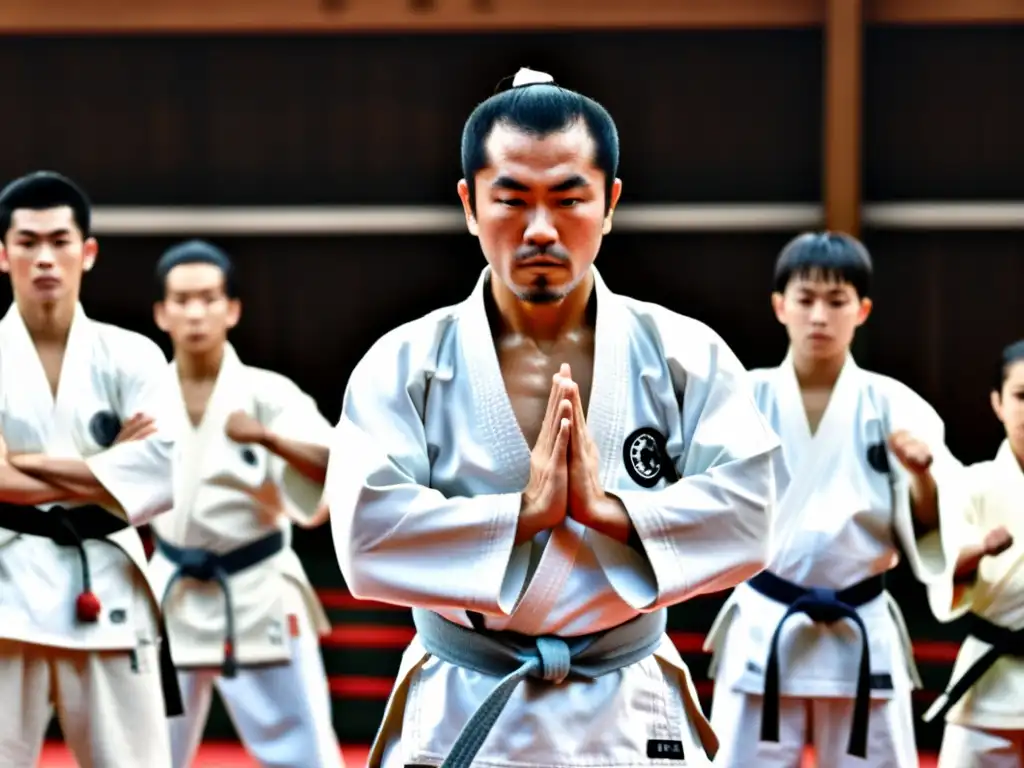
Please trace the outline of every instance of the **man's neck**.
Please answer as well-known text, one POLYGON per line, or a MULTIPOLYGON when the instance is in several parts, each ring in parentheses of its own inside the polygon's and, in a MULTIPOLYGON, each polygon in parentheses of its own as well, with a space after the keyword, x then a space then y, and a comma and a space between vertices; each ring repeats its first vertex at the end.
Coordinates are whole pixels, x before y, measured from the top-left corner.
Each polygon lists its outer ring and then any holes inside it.
POLYGON ((224 356, 224 345, 220 345, 204 353, 195 354, 175 353, 175 362, 180 381, 192 381, 197 382, 202 381, 215 380, 220 372, 224 356))
POLYGON ((17 306, 23 322, 31 338, 36 345, 43 344, 50 345, 66 343, 74 317, 77 302, 51 302, 34 304, 16 299, 17 306))
POLYGON ((589 272, 576 287, 560 301, 548 303, 532 303, 515 296, 504 284, 491 278, 491 291, 502 332, 524 336, 539 342, 553 340, 591 324, 592 319, 588 311, 594 288, 593 272, 589 272))
POLYGON ((792 357, 797 380, 801 389, 833 389, 845 363, 849 352, 845 350, 841 355, 825 358, 804 358, 797 354, 792 357))

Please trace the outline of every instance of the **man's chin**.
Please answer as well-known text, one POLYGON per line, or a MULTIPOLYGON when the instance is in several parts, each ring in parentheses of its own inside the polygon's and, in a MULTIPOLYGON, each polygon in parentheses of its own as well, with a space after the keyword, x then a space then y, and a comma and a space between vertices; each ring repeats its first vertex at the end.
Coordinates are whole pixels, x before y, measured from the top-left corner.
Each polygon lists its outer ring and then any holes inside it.
POLYGON ((536 305, 547 305, 559 302, 565 298, 565 293, 546 288, 541 289, 535 288, 530 288, 517 293, 517 297, 523 302, 536 305))

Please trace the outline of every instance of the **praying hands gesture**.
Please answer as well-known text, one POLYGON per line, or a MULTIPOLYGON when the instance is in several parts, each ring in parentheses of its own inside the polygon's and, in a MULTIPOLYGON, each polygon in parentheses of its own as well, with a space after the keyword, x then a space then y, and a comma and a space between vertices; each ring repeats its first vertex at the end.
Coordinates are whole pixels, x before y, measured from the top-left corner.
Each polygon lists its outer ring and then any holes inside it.
POLYGON ((620 500, 604 491, 599 474, 600 456, 586 426, 584 411, 578 385, 572 380, 570 367, 564 363, 553 379, 547 410, 540 434, 531 454, 531 479, 523 494, 523 510, 516 539, 517 543, 530 538, 538 532, 559 525, 567 515, 578 522, 624 543, 629 540, 632 528, 628 515, 620 500))

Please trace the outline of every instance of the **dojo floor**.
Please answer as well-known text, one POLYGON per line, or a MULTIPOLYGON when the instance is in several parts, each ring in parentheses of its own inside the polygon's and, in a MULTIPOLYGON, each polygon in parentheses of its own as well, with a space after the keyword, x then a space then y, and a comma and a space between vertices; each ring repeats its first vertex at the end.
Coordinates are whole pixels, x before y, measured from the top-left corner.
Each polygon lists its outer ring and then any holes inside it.
MULTIPOLYGON (((229 744, 205 744, 192 768, 259 768, 256 762, 248 758, 239 745, 229 744)), ((63 745, 51 744, 45 748, 39 768, 75 768, 76 765, 63 745)), ((364 768, 367 754, 367 747, 342 747, 348 768, 364 768)), ((936 761, 934 756, 928 755, 921 758, 920 768, 934 768, 936 761)), ((813 768, 815 764, 812 756, 809 752, 804 761, 804 768, 813 768)))

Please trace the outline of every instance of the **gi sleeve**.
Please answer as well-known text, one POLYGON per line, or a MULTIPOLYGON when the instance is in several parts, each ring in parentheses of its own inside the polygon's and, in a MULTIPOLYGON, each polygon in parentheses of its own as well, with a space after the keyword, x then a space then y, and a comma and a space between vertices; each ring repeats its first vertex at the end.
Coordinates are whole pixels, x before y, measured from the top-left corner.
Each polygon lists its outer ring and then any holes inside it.
POLYGON ((889 397, 890 430, 905 430, 928 445, 932 453, 933 461, 930 469, 938 490, 938 525, 936 529, 920 535, 914 525, 910 492, 910 476, 893 456, 888 457, 893 477, 894 530, 911 569, 917 579, 927 587, 933 583, 951 582, 958 557, 967 542, 963 534, 968 530, 965 524, 971 504, 966 471, 945 444, 944 422, 926 401, 907 387, 895 383, 889 397))
MULTIPOLYGON (((287 377, 275 373, 267 376, 257 400, 258 420, 270 431, 286 439, 330 448, 332 437, 332 426, 319 410, 316 401, 287 377)), ((298 513, 308 519, 314 515, 323 497, 324 486, 299 472, 280 456, 271 455, 269 461, 270 478, 282 489, 288 503, 292 505, 298 513)))
POLYGON ((410 355, 409 344, 393 343, 394 334, 378 343, 353 371, 344 398, 341 418, 333 433, 325 494, 331 510, 331 527, 340 568, 353 596, 411 607, 464 610, 493 615, 511 615, 525 590, 530 543, 514 546, 522 494, 511 493, 449 498, 430 486, 431 466, 423 420, 426 392, 426 371, 410 355))
POLYGON ((676 465, 680 480, 658 490, 620 490, 611 492, 623 502, 641 545, 632 549, 597 536, 596 553, 613 588, 636 611, 651 611, 676 604, 696 596, 732 587, 764 569, 769 554, 777 485, 786 472, 779 440, 755 405, 747 373, 724 341, 702 326, 710 341, 700 356, 690 351, 673 354, 673 344, 694 343, 692 330, 665 335, 668 368, 682 369, 685 377, 680 416, 687 447, 676 465))
MULTIPOLYGON (((955 540, 964 549, 981 544, 985 534, 981 529, 980 511, 985 490, 986 472, 991 462, 984 463, 963 469, 962 479, 965 485, 966 502, 962 504, 962 514, 959 520, 953 518, 947 505, 944 517, 940 506, 940 526, 945 526, 946 537, 955 540), (958 533, 952 533, 955 527, 958 533)), ((953 621, 965 615, 972 610, 977 594, 977 573, 968 581, 959 584, 955 580, 955 560, 960 556, 958 552, 953 555, 954 561, 951 567, 943 572, 940 578, 930 579, 926 584, 930 608, 937 620, 944 623, 953 621)))
POLYGON ((145 439, 120 443, 87 459, 87 465, 97 480, 118 503, 130 523, 135 526, 143 525, 155 516, 169 510, 173 504, 172 458, 175 438, 180 425, 171 395, 173 390, 169 385, 168 363, 158 346, 147 338, 135 333, 116 342, 118 387, 121 399, 122 421, 140 412, 154 419, 156 432, 145 439))

